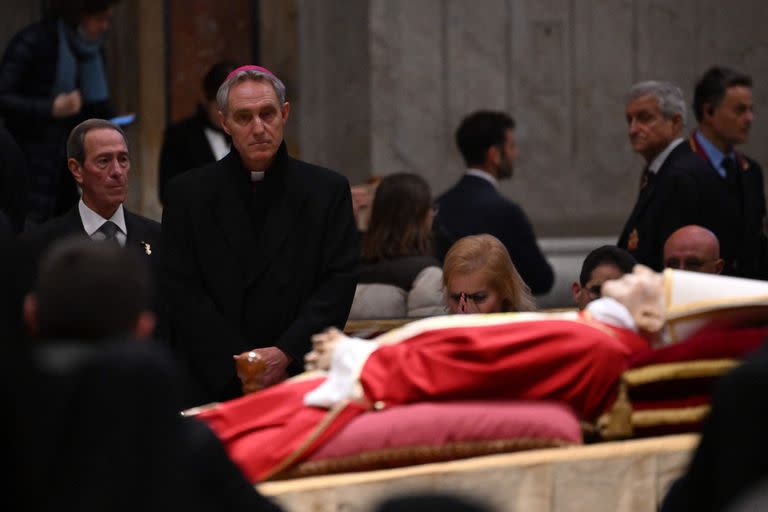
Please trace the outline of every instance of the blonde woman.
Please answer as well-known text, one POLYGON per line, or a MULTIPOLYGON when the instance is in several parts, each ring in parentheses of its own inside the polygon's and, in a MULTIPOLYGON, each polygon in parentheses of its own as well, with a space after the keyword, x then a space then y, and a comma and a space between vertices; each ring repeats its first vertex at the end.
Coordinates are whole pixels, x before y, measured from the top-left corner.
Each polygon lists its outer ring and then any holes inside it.
POLYGON ((443 278, 447 306, 451 313, 484 313, 530 311, 537 309, 530 290, 517 271, 504 245, 496 237, 486 234, 463 237, 452 245, 446 256, 443 266, 443 278))

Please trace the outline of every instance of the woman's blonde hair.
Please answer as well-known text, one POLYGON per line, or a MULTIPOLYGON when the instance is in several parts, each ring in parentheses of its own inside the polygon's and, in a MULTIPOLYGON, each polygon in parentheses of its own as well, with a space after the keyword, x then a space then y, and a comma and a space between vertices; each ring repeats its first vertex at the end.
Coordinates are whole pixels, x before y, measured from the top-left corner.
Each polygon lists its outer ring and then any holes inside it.
POLYGON ((448 294, 449 284, 454 276, 479 272, 491 287, 502 299, 502 312, 531 311, 536 309, 535 302, 531 294, 529 286, 523 281, 512 262, 508 252, 505 247, 497 238, 487 234, 483 234, 464 237, 454 243, 446 255, 443 267, 443 281, 448 294))

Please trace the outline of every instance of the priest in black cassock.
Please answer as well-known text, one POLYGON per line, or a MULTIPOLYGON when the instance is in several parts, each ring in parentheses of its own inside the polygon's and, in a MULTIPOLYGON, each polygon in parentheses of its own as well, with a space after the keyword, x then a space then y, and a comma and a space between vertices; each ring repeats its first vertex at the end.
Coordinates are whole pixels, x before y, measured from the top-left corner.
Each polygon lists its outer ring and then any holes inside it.
POLYGON ((189 374, 187 402, 193 405, 232 398, 243 393, 233 355, 262 361, 268 367, 261 385, 268 386, 302 370, 304 354, 311 349, 310 336, 329 326, 344 327, 355 291, 359 243, 352 210, 350 187, 346 178, 336 172, 293 159, 287 153, 282 133, 290 111, 283 83, 267 69, 257 66, 243 66, 231 72, 216 94, 223 126, 232 139, 232 152, 222 160, 183 174, 169 182, 162 223, 164 292, 169 305, 173 348, 189 374))

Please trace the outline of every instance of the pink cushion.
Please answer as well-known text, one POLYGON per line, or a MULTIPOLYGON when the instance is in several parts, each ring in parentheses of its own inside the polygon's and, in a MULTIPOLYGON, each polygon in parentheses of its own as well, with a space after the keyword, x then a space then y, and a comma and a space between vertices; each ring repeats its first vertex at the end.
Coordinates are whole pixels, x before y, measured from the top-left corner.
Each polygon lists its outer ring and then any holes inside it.
POLYGON ((440 446, 477 441, 524 439, 537 439, 555 445, 581 443, 581 431, 579 421, 567 406, 551 402, 470 401, 465 402, 421 403, 395 407, 381 411, 368 412, 354 419, 331 440, 309 457, 308 462, 357 455, 367 452, 408 447, 440 446))

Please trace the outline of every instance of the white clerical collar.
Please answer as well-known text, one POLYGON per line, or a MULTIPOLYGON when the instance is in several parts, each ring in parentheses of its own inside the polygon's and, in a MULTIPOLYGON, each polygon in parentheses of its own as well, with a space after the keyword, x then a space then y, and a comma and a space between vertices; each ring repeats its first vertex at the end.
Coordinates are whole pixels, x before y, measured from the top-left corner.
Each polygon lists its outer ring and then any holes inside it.
POLYGON ((468 175, 473 176, 484 179, 490 183, 497 189, 499 188, 498 180, 488 172, 478 169, 472 168, 467 169, 465 174, 468 175))
POLYGON ((106 219, 88 207, 81 198, 78 204, 78 209, 83 226, 88 236, 92 236, 107 220, 114 222, 123 234, 127 236, 127 230, 123 207, 121 203, 118 207, 114 214, 108 219, 106 219))
POLYGON ((250 171, 250 178, 251 182, 258 182, 263 180, 265 176, 265 171, 250 171))
POLYGON ((657 173, 662 166, 669 155, 678 145, 684 141, 684 139, 680 137, 675 139, 658 155, 654 159, 651 163, 648 168, 652 173, 657 173))

